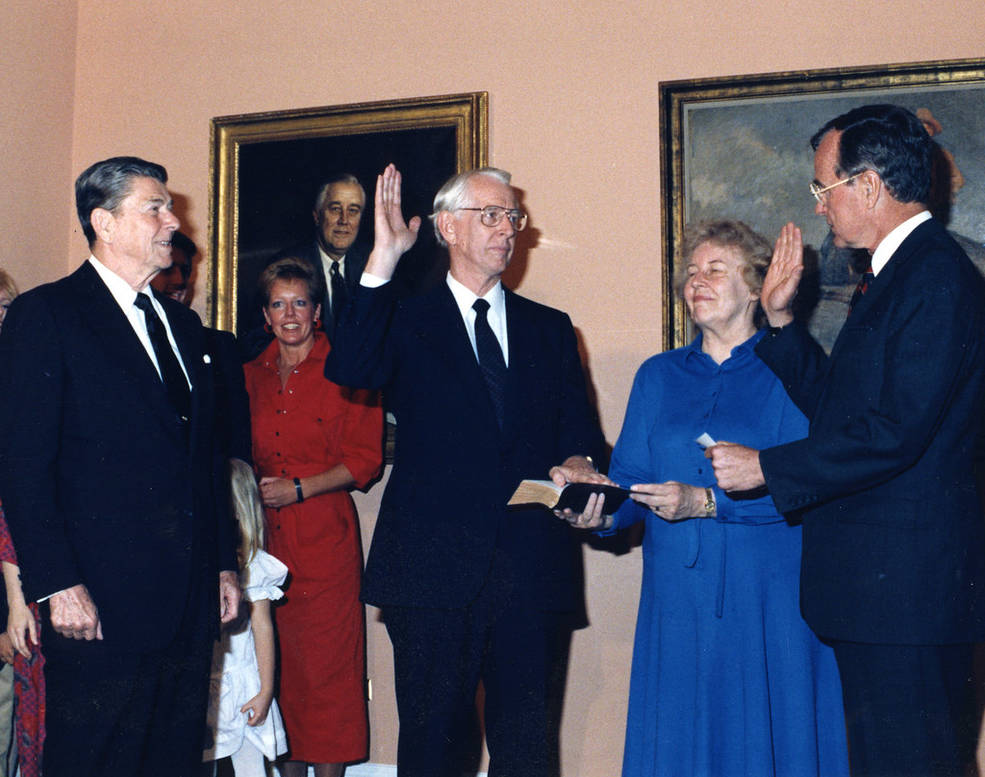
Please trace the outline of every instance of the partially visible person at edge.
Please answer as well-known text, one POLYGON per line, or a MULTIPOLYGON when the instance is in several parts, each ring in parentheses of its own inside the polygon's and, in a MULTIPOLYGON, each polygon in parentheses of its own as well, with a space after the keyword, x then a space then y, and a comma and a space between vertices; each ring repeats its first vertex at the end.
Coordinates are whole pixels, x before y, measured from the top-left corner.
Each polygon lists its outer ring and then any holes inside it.
POLYGON ((40 639, 41 625, 38 604, 26 602, 20 582, 20 572, 15 552, 1 504, 0 505, 0 552, 6 595, 2 601, 6 606, 6 631, 0 634, 0 658, 5 664, 3 673, 10 673, 10 685, 3 690, 10 697, 2 702, 8 712, 3 722, 5 736, 12 737, 8 742, 3 762, 0 766, 0 774, 9 775, 19 774, 23 777, 36 777, 40 776, 42 751, 45 736, 44 717, 45 689, 40 639))
POLYGON ((833 777, 849 774, 840 684, 833 651, 819 641, 801 617, 798 598, 802 528, 779 513, 769 495, 731 495, 719 489, 698 438, 705 434, 761 447, 799 439, 807 434, 807 421, 754 350, 763 335, 758 297, 771 257, 771 245, 742 222, 722 220, 697 223, 685 229, 679 275, 675 284, 699 333, 691 345, 651 357, 637 372, 609 474, 617 483, 632 485, 632 499, 601 523, 605 535, 645 520, 643 581, 634 648, 623 777, 758 775, 833 777))
POLYGON ((824 124, 813 137, 815 213, 827 219, 838 245, 867 249, 873 261, 828 357, 791 310, 803 270, 802 232, 791 223, 782 230, 760 297, 772 330, 755 348, 810 421, 807 438, 783 444, 746 446, 724 441, 708 450, 719 485, 726 492, 766 487, 781 513, 799 512, 804 523, 801 607, 808 625, 835 648, 845 699, 852 775, 962 775, 972 758, 976 726, 971 682, 973 643, 985 638, 985 526, 975 472, 985 399, 985 281, 962 250, 928 211, 933 143, 920 120, 908 110, 893 105, 868 105, 849 111, 824 124))
POLYGON ((17 288, 11 276, 4 270, 0 268, 0 331, 2 331, 2 326, 11 303, 18 294, 17 288))
POLYGON ((600 455, 604 443, 588 399, 574 331, 567 315, 504 290, 500 280, 513 255, 517 236, 527 221, 505 171, 487 167, 451 177, 436 194, 432 217, 439 242, 448 249, 450 268, 445 281, 417 296, 400 299, 391 280, 401 257, 416 241, 420 218, 405 222, 401 210, 400 173, 390 164, 376 182, 374 247, 354 298, 340 320, 325 368, 326 377, 345 385, 384 389, 398 425, 394 466, 385 491, 364 578, 362 600, 380 607, 393 646, 396 695, 400 726, 397 757, 399 777, 457 777, 480 677, 486 690, 484 718, 491 774, 539 777, 557 773, 557 739, 552 720, 560 691, 553 682, 570 638, 571 616, 582 604, 577 536, 562 522, 534 509, 509 513, 505 504, 521 479, 532 477, 606 482, 587 457, 600 455))
POLYGON ((349 490, 366 487, 379 473, 382 461, 382 411, 376 393, 346 389, 323 379, 322 368, 331 346, 320 329, 321 293, 318 278, 306 261, 286 257, 268 266, 259 279, 264 317, 275 339, 263 353, 245 367, 253 425, 253 453, 268 524, 268 550, 286 565, 292 574, 284 602, 275 610, 280 658, 280 703, 289 742, 288 760, 279 766, 284 777, 302 777, 313 764, 316 777, 338 777, 346 763, 367 757, 368 731, 365 691, 365 645, 364 608, 358 597, 362 561, 358 520, 349 490))
MULTIPOLYGON (((44 698, 42 664, 39 642, 39 626, 36 621, 36 605, 25 602, 20 583, 20 572, 0 503, 0 553, 7 596, 0 598, 0 616, 6 614, 7 632, 0 634, 0 658, 4 663, 0 673, 0 775, 14 774, 18 766, 25 777, 37 775, 40 764, 40 749, 43 739, 43 721, 39 717, 39 700, 44 698)), ((10 305, 19 294, 13 278, 0 268, 0 331, 10 305)))

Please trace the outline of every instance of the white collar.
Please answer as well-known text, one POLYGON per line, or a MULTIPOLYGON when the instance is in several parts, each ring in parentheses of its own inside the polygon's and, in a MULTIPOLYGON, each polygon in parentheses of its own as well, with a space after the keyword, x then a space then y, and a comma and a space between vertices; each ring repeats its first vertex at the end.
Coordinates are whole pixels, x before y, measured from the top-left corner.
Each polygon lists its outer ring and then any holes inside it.
MULTIPOLYGON (((89 261, 114 298, 122 309, 127 310, 133 306, 137 292, 131 287, 129 283, 98 260, 94 255, 90 255, 89 261)), ((153 295, 149 290, 149 281, 139 292, 145 293, 153 299, 153 295)))
POLYGON ((322 264, 326 272, 326 278, 330 284, 330 278, 327 277, 330 272, 330 268, 334 263, 338 263, 338 271, 344 275, 345 262, 346 256, 345 255, 337 260, 328 254, 322 247, 320 243, 316 243, 322 264))
MULTIPOLYGON (((448 272, 446 276, 446 281, 464 318, 473 312, 472 307, 478 296, 456 279, 448 272)), ((505 295, 501 281, 497 282, 483 297, 490 305, 490 315, 505 318, 505 295)))
POLYGON ((915 228, 925 221, 930 219, 932 214, 927 210, 923 210, 895 227, 879 244, 872 255, 871 264, 873 275, 877 275, 885 266, 902 243, 911 233, 915 228))

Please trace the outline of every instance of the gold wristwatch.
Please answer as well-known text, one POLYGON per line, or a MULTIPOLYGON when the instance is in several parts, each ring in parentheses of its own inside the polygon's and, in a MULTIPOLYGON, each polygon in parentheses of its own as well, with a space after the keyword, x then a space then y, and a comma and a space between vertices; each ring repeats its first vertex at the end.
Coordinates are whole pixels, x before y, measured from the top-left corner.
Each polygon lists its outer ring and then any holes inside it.
POLYGON ((714 493, 711 487, 705 487, 705 494, 706 499, 704 507, 707 518, 714 517, 716 513, 716 505, 714 493))

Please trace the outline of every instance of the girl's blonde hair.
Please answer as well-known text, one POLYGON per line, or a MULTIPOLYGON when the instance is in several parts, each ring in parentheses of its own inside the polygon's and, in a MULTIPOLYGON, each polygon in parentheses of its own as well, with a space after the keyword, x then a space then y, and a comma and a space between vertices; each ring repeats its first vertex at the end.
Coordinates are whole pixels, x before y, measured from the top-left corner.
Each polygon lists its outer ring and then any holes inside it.
POLYGON ((5 292, 12 300, 18 296, 18 290, 11 276, 0 267, 0 291, 5 292))
POLYGON ((238 551, 238 558, 242 577, 241 582, 244 586, 247 581, 245 577, 248 573, 248 565, 259 549, 264 548, 264 515, 254 472, 250 465, 239 459, 233 458, 229 460, 230 473, 232 508, 239 528, 240 544, 238 551))

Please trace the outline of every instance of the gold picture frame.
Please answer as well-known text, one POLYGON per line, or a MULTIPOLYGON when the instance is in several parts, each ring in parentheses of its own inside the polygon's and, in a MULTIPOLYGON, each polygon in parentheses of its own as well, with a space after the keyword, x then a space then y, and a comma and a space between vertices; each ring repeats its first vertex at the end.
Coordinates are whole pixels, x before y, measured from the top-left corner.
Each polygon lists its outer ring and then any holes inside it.
POLYGON ((979 266, 985 266, 985 225, 980 217, 985 205, 985 59, 957 60, 786 72, 664 82, 659 85, 662 249, 664 291, 663 324, 665 349, 689 343, 692 334, 683 303, 673 294, 673 280, 685 223, 706 218, 740 218, 772 241, 783 223, 793 220, 805 229, 805 241, 816 264, 813 280, 802 283, 801 296, 815 295, 814 306, 803 313, 822 345, 829 345, 844 319, 854 281, 843 257, 834 262, 825 223, 813 215, 815 203, 807 188, 813 176, 810 136, 828 120, 856 106, 869 103, 897 103, 918 112, 951 166, 947 179, 953 188, 941 202, 949 227, 979 266))
POLYGON ((256 274, 276 248, 296 240, 302 229, 311 238, 312 183, 329 172, 347 171, 357 174, 367 192, 367 212, 360 233, 371 232, 373 188, 376 174, 391 160, 403 170, 405 212, 423 215, 430 212, 430 202, 441 183, 455 173, 487 164, 488 142, 488 92, 458 94, 217 117, 211 121, 209 264, 207 316, 213 326, 237 332, 243 322, 242 310, 256 274))

